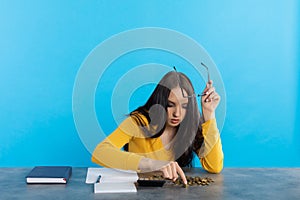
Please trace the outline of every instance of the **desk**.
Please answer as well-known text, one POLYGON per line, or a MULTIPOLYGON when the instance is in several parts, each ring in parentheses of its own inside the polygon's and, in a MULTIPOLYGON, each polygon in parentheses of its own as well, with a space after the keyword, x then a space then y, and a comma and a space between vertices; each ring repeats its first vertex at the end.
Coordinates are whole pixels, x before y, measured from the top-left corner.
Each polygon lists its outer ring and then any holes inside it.
POLYGON ((169 184, 161 188, 138 188, 138 193, 104 194, 93 194, 93 184, 85 184, 87 168, 75 168, 73 170, 72 176, 68 184, 64 185, 27 185, 25 182, 25 177, 32 168, 0 168, 0 200, 13 199, 27 199, 34 200, 41 199, 45 200, 50 199, 58 200, 63 199, 81 200, 98 199, 124 199, 128 200, 139 199, 149 199, 153 200, 166 199, 178 200, 191 199, 271 199, 300 199, 300 168, 225 168, 221 174, 210 174, 198 168, 186 169, 186 175, 195 176, 211 177, 215 182, 208 186, 191 186, 187 188, 183 188, 169 184))

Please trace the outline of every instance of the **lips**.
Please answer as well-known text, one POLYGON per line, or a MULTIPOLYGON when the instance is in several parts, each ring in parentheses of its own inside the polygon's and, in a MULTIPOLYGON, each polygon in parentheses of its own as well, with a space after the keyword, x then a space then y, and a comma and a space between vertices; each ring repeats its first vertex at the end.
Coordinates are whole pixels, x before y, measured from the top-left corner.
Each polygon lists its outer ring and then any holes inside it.
POLYGON ((171 119, 171 123, 173 124, 177 124, 181 121, 178 119, 171 119))

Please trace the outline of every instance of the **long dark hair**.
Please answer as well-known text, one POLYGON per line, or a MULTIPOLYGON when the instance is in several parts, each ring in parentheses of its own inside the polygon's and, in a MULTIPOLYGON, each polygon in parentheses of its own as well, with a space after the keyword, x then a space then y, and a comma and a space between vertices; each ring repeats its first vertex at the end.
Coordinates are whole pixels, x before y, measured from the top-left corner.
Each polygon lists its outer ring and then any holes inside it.
POLYGON ((130 115, 144 131, 146 137, 156 138, 162 135, 166 127, 168 99, 170 92, 173 88, 180 87, 187 92, 187 95, 193 97, 189 97, 186 114, 183 120, 177 128, 177 131, 172 141, 172 149, 176 160, 181 167, 191 167, 194 155, 193 152, 199 149, 203 142, 203 138, 201 124, 202 123, 195 95, 194 89, 190 80, 185 74, 179 72, 171 71, 164 76, 158 84, 145 104, 139 107, 130 113, 130 115), (146 117, 147 121, 146 123, 140 116, 141 114, 146 117))

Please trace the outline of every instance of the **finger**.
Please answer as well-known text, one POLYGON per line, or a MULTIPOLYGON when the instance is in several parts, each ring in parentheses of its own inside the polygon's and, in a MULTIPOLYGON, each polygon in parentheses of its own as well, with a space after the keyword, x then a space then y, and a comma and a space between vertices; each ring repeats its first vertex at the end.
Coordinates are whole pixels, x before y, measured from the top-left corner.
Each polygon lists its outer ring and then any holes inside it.
POLYGON ((220 98, 220 96, 216 93, 215 93, 211 96, 211 100, 219 100, 220 98))
POLYGON ((207 102, 218 101, 220 99, 219 96, 211 96, 206 99, 205 100, 206 104, 207 102))
POLYGON ((215 87, 210 87, 209 89, 208 87, 207 93, 208 95, 215 92, 215 87))
POLYGON ((209 88, 208 92, 207 90, 207 95, 204 96, 204 102, 209 102, 214 94, 217 94, 215 92, 215 88, 213 87, 211 88, 209 88))
POLYGON ((215 88, 212 86, 208 87, 207 86, 201 95, 202 96, 208 97, 206 96, 208 95, 215 91, 215 88))
POLYGON ((185 175, 183 171, 180 167, 177 162, 175 162, 176 166, 176 170, 179 175, 181 178, 184 184, 187 184, 187 180, 185 175))
POLYGON ((169 164, 165 166, 162 168, 162 170, 164 178, 170 179, 171 175, 172 177, 172 172, 171 172, 169 164))
POLYGON ((211 88, 213 84, 213 81, 211 80, 209 80, 206 85, 207 88, 211 88))
POLYGON ((176 168, 176 163, 174 162, 171 163, 172 173, 173 177, 172 178, 173 182, 174 180, 175 182, 178 177, 177 171, 176 168))
POLYGON ((212 95, 206 99, 205 98, 205 103, 216 102, 217 104, 220 100, 220 96, 217 94, 213 94, 215 95, 212 95))
POLYGON ((167 167, 163 167, 161 170, 163 174, 164 179, 165 178, 168 178, 169 176, 169 171, 168 173, 167 167))
POLYGON ((206 95, 208 90, 208 89, 212 87, 213 82, 214 81, 210 80, 206 83, 206 86, 204 90, 201 95, 202 96, 206 95))
POLYGON ((209 89, 210 87, 211 89, 211 85, 208 83, 207 83, 205 88, 203 92, 204 93, 206 93, 209 89))
POLYGON ((220 98, 219 94, 215 91, 213 92, 209 95, 210 100, 211 99, 219 99, 220 98))
POLYGON ((217 93, 212 92, 214 93, 212 93, 206 98, 206 102, 209 102, 215 99, 217 96, 215 94, 217 93))
POLYGON ((166 167, 168 171, 168 174, 169 176, 165 178, 172 179, 173 177, 172 168, 169 163, 166 167))

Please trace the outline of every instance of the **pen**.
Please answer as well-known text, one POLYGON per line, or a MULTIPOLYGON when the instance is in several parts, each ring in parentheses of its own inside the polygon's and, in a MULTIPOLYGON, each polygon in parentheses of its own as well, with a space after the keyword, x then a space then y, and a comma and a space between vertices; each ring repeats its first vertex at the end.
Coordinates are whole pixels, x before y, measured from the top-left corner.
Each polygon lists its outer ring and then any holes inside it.
POLYGON ((96 181, 96 183, 100 183, 101 175, 99 175, 96 181))

